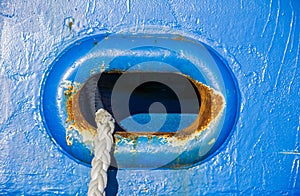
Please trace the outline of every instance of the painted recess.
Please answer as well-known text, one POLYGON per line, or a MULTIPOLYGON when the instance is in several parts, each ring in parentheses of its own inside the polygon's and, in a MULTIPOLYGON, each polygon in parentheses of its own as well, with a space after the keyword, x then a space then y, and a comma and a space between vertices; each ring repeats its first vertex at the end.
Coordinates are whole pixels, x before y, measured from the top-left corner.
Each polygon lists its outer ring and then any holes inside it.
MULTIPOLYGON (((207 46, 195 40, 175 34, 102 34, 77 41, 60 54, 53 63, 46 77, 42 91, 42 111, 45 124, 49 133, 56 144, 60 146, 61 150, 75 160, 86 165, 90 164, 92 157, 92 148, 93 131, 90 126, 82 128, 76 126, 70 116, 77 115, 74 108, 74 102, 70 102, 70 98, 76 94, 90 78, 104 71, 110 71, 114 70, 130 72, 174 72, 186 75, 215 91, 224 101, 219 115, 215 117, 205 129, 197 133, 190 133, 184 139, 173 136, 140 133, 129 136, 116 132, 114 137, 116 141, 114 155, 116 162, 114 166, 120 168, 174 168, 189 167, 202 161, 211 155, 222 145, 234 126, 237 116, 237 111, 239 107, 238 92, 232 74, 223 60, 207 46)), ((84 113, 94 114, 96 107, 84 113)), ((86 106, 80 108, 86 111, 86 106)))

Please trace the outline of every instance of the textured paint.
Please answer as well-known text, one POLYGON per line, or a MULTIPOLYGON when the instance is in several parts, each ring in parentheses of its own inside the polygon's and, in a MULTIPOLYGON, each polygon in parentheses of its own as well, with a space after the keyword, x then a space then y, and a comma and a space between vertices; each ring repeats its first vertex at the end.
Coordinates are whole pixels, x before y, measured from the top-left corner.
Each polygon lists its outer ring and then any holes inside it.
POLYGON ((43 125, 39 112, 39 94, 43 76, 51 62, 67 45, 80 38, 105 31, 117 31, 124 28, 142 28, 146 25, 160 25, 183 31, 211 46, 227 60, 237 79, 240 88, 242 101, 239 121, 227 145, 212 159, 198 166, 185 170, 126 170, 110 171, 109 175, 116 175, 117 183, 110 183, 118 186, 118 195, 177 195, 188 194, 192 195, 224 193, 233 195, 244 194, 300 194, 300 176, 299 172, 300 162, 300 118, 299 114, 300 98, 300 73, 299 68, 300 38, 300 2, 296 0, 291 1, 275 0, 261 2, 243 0, 239 1, 180 1, 93 1, 89 2, 79 1, 28 1, 13 2, 15 1, 0 1, 0 83, 2 87, 0 111, 0 194, 76 194, 81 195, 87 193, 90 168, 78 164, 64 155, 50 139, 43 125))
MULTIPOLYGON (((196 41, 185 37, 172 34, 155 35, 148 32, 147 34, 136 34, 132 35, 124 34, 102 34, 77 41, 65 51, 63 51, 50 67, 50 71, 46 74, 41 94, 41 109, 46 129, 56 143, 72 158, 85 164, 90 164, 93 155, 92 145, 95 132, 95 111, 102 107, 114 116, 117 123, 123 118, 131 115, 135 110, 126 111, 128 105, 130 93, 124 96, 124 89, 134 89, 138 86, 133 81, 141 83, 148 81, 158 81, 169 86, 177 95, 180 102, 181 113, 194 112, 199 114, 197 119, 182 131, 164 133, 154 129, 153 126, 162 126, 161 122, 171 124, 176 131, 180 125, 175 122, 170 122, 170 118, 141 125, 132 120, 131 122, 144 131, 146 127, 152 127, 151 133, 132 133, 130 129, 126 132, 121 131, 122 127, 116 126, 115 133, 115 144, 114 157, 118 168, 156 168, 160 167, 175 168, 192 166, 215 152, 223 143, 229 134, 236 121, 236 114, 240 107, 236 86, 231 74, 226 65, 211 50, 196 41), (198 100, 193 88, 197 88, 201 99, 200 110, 196 111, 198 100), (167 71, 174 74, 174 70, 183 74, 166 75, 161 72, 167 71), (103 67, 110 72, 109 76, 104 73, 98 74, 103 67), (108 86, 113 87, 113 91, 102 94, 104 89, 108 89, 108 86), (218 139, 214 145, 208 145, 209 141, 214 138, 218 139), (120 74, 127 70, 125 74, 117 75, 116 69, 120 74), (184 101, 187 94, 190 101, 184 101), (143 76, 138 72, 143 71, 143 76), (190 86, 191 82, 196 86, 190 86), (182 75, 187 74, 188 78, 182 75)), ((169 106, 164 102, 165 109, 172 105, 169 100, 169 106)), ((148 113, 148 105, 143 112, 148 113)), ((155 93, 154 96, 163 96, 155 93)))

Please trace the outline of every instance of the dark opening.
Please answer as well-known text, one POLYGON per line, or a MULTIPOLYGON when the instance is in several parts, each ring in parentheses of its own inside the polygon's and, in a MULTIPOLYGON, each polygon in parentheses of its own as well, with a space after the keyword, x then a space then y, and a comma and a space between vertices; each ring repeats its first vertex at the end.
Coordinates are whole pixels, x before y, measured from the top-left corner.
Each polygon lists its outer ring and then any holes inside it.
MULTIPOLYGON (((124 119, 128 117, 128 113, 121 109, 124 104, 128 104, 131 117, 136 114, 145 114, 149 113, 149 108, 151 104, 158 102, 164 105, 167 114, 198 114, 201 103, 201 99, 197 88, 193 82, 188 78, 190 86, 185 84, 181 81, 188 79, 184 75, 170 72, 132 72, 130 73, 126 72, 126 79, 122 88, 118 88, 115 92, 118 98, 113 107, 118 109, 113 111, 124 119), (167 85, 156 81, 157 78, 163 78, 171 84, 179 89, 179 94, 185 99, 180 101, 188 105, 183 112, 178 98, 175 92, 167 85), (192 86, 193 89, 197 96, 192 96, 185 91, 192 86), (124 103, 123 96, 130 96, 129 103, 124 103), (198 105, 190 104, 192 99, 197 99, 198 105), (149 80, 143 83, 143 78, 153 78, 153 81, 149 80), (136 88, 130 92, 130 87, 134 86, 136 84, 136 88)), ((121 72, 104 72, 99 75, 92 77, 85 85, 81 91, 79 101, 81 111, 86 120, 91 124, 95 126, 94 117, 94 111, 103 108, 109 112, 114 116, 111 105, 112 92, 119 78, 125 73, 121 72), (94 98, 93 103, 87 103, 94 98)), ((116 122, 116 131, 125 131, 120 125, 120 122, 116 122)), ((151 112, 154 113, 162 113, 163 111, 154 108, 151 112)))

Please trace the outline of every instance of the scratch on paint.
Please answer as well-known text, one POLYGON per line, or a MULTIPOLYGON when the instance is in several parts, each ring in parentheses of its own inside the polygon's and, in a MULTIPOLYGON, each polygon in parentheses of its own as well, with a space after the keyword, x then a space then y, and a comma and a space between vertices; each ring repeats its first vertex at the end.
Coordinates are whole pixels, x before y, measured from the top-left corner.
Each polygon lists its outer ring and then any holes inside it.
POLYGON ((298 148, 298 151, 300 146, 299 143, 299 139, 300 125, 300 115, 298 121, 298 126, 296 132, 296 139, 295 144, 297 150, 298 148))
POLYGON ((293 191, 297 186, 297 180, 299 180, 298 177, 300 162, 300 160, 299 159, 295 159, 293 162, 291 170, 290 174, 291 172, 290 180, 289 180, 292 184, 289 185, 292 186, 293 191))
POLYGON ((288 94, 290 93, 292 84, 294 83, 296 74, 297 72, 299 58, 300 48, 300 43, 299 45, 300 41, 300 36, 297 43, 298 46, 295 59, 295 63, 294 68, 293 66, 294 71, 291 78, 288 88, 288 94))
POLYGON ((127 8, 127 12, 130 13, 131 9, 130 8, 131 4, 130 0, 127 0, 126 3, 127 8))
MULTIPOLYGON (((290 50, 288 51, 292 52, 294 46, 295 36, 295 30, 297 27, 297 17, 295 17, 294 18, 293 31, 291 39, 290 50)), ((295 13, 294 8, 290 0, 290 4, 289 4, 292 10, 293 15, 295 13)), ((297 14, 295 15, 297 16, 297 14)))
MULTIPOLYGON (((267 56, 268 57, 271 50, 273 46, 273 44, 277 30, 279 21, 280 7, 280 0, 276 1, 278 2, 278 7, 276 15, 275 24, 275 25, 272 36, 269 46, 269 47, 266 54, 267 56)), ((266 71, 268 67, 268 63, 266 63, 263 68, 262 75, 262 81, 264 81, 266 71)))
POLYGON ((243 9, 243 0, 240 0, 240 8, 243 9))
MULTIPOLYGON (((275 81, 274 88, 275 90, 277 87, 279 78, 281 74, 282 69, 285 59, 289 44, 290 44, 290 40, 292 32, 294 21, 294 11, 292 7, 291 7, 292 9, 291 19, 289 28, 289 32, 286 43, 285 45, 286 45, 284 50, 280 65, 279 69, 277 73, 277 76, 275 81)), ((291 6, 291 4, 289 5, 291 6)))
POLYGON ((91 3, 93 3, 91 13, 94 14, 95 12, 96 3, 95 0, 91 3))
POLYGON ((267 19, 262 31, 261 36, 262 38, 264 34, 267 26, 269 24, 271 15, 272 8, 273 0, 271 0, 270 3, 268 15, 267 19))
POLYGON ((88 13, 93 14, 95 13, 96 4, 95 0, 91 1, 90 0, 87 4, 86 11, 84 12, 88 13))
POLYGON ((300 155, 300 152, 296 151, 282 151, 284 152, 279 152, 280 154, 289 155, 300 155))

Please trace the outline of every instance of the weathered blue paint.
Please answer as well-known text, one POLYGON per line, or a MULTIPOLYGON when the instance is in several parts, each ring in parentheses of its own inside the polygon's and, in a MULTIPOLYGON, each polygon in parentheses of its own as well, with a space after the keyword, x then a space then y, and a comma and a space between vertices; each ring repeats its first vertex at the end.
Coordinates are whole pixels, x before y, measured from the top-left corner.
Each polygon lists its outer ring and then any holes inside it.
POLYGON ((110 187, 118 184, 118 195, 179 195, 188 194, 192 195, 227 194, 233 195, 246 194, 300 194, 299 164, 299 145, 300 118, 298 112, 300 103, 299 94, 300 83, 299 58, 300 48, 299 39, 300 1, 272 1, 268 2, 240 1, 193 1, 188 3, 184 1, 175 2, 137 1, 128 0, 126 1, 109 1, 75 2, 56 1, 50 2, 28 1, 15 2, 9 1, 1 2, 0 13, 1 54, 0 61, 1 82, 2 90, 0 96, 1 100, 0 137, 0 188, 1 194, 74 194, 81 195, 87 192, 90 168, 79 164, 64 155, 51 140, 43 125, 39 110, 40 90, 43 78, 51 63, 64 48, 77 39, 105 31, 115 32, 128 27, 138 28, 148 25, 164 26, 185 32, 210 46, 225 58, 237 79, 241 94, 241 107, 239 121, 227 145, 215 156, 207 162, 186 170, 124 170, 110 171, 109 176, 116 176, 117 181, 109 181, 110 187), (75 21, 71 28, 67 24, 71 21, 75 21))
MULTIPOLYGON (((148 33, 122 34, 102 34, 94 36, 75 42, 58 56, 51 65, 42 85, 41 94, 41 114, 48 132, 55 142, 63 151, 77 162, 90 165, 93 155, 91 145, 93 136, 90 132, 95 131, 95 127, 82 125, 94 123, 96 109, 95 102, 97 83, 101 72, 105 70, 112 70, 132 72, 140 71, 147 72, 180 72, 206 85, 218 93, 218 101, 214 101, 207 103, 203 94, 201 105, 205 110, 212 111, 210 107, 218 108, 217 115, 206 116, 212 121, 206 128, 185 135, 183 140, 180 135, 168 136, 142 133, 129 135, 132 128, 125 129, 129 133, 125 136, 116 131, 115 138, 114 156, 116 160, 115 166, 119 168, 133 169, 158 168, 162 167, 173 168, 191 167, 213 154, 223 143, 235 125, 237 115, 236 114, 239 109, 238 91, 231 73, 224 62, 209 48, 194 40, 175 34, 150 34, 152 29, 148 29, 148 33), (84 119, 88 116, 75 117, 84 110, 93 119, 84 119), (80 98, 86 97, 83 106, 77 107, 80 98), (91 135, 89 139, 84 138, 87 134, 91 135), (72 85, 72 92, 66 94, 70 89, 72 85), (89 87, 84 86, 88 81, 89 87), (77 95, 84 92, 84 96, 77 95), (88 91, 82 91, 85 87, 88 91), (71 96, 72 102, 69 102, 71 96), (214 104, 220 105, 215 107, 214 104)), ((115 94, 111 95, 111 103, 115 102, 118 106, 107 108, 115 117, 117 123, 119 119, 116 115, 120 106, 130 107, 124 99, 124 92, 118 92, 118 84, 115 84, 113 90, 115 94), (112 96, 121 97, 119 102, 112 96)), ((153 128, 150 132, 160 132, 161 121, 152 121, 152 125, 142 125, 131 119, 131 122, 142 129, 146 126, 153 128)), ((171 121, 170 116, 162 122, 172 124, 174 130, 181 129, 184 122, 179 120, 171 121)), ((182 111, 186 109, 182 97, 178 96, 182 111)), ((195 102, 189 101, 194 108, 199 108, 195 102)), ((175 85, 167 84, 174 91, 175 85)), ((210 93, 213 100, 217 95, 210 93)), ((165 78, 157 78, 162 83, 165 78)), ((157 81, 152 75, 151 80, 157 81)), ((122 77, 117 82, 121 84, 122 77)), ((97 98, 99 103, 103 98, 97 98)), ((97 103, 102 105, 106 110, 105 104, 97 103)), ((188 81, 179 80, 183 83, 188 81)), ((189 93, 187 88, 185 93, 189 93)), ((198 109, 193 110, 198 113, 198 109)))

